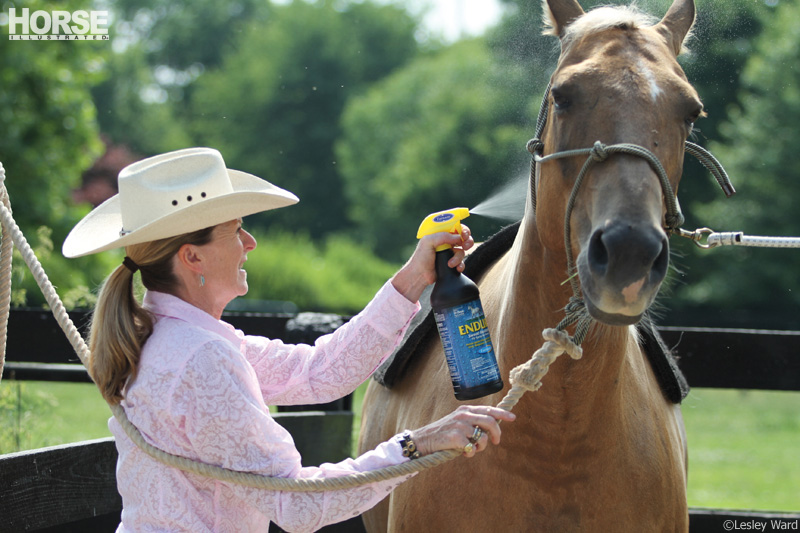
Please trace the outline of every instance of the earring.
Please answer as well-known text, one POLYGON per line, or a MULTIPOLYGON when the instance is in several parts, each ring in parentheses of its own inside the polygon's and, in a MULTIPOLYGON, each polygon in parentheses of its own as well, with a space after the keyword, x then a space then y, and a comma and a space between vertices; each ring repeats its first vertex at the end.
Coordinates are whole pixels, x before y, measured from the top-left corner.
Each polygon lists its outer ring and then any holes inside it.
POLYGON ((205 284, 205 279, 203 274, 201 274, 200 279, 200 287, 203 287, 205 284))

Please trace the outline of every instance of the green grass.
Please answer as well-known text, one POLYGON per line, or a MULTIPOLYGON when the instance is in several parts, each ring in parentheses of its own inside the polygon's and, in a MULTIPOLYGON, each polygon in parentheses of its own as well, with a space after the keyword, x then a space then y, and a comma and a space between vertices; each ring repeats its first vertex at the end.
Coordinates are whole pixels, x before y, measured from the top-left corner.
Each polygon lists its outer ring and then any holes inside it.
MULTIPOLYGON (((783 392, 694 389, 682 406, 689 442, 689 505, 695 507, 792 511, 800 511, 800 393, 783 392)), ((0 384, 0 453, 4 453, 109 436, 107 421, 110 415, 108 408, 92 384, 17 382, 7 380, 0 384)), ((356 392, 353 404, 356 415, 353 431, 354 449, 358 434, 362 398, 366 385, 362 385, 356 392)))
POLYGON ((689 446, 689 505, 699 507, 796 511, 800 509, 800 393, 790 392, 694 389, 684 402, 683 407, 689 446))
POLYGON ((93 384, 49 382, 22 382, 5 380, 0 383, 0 454, 111 436, 107 426, 107 421, 111 414, 107 405, 93 384))

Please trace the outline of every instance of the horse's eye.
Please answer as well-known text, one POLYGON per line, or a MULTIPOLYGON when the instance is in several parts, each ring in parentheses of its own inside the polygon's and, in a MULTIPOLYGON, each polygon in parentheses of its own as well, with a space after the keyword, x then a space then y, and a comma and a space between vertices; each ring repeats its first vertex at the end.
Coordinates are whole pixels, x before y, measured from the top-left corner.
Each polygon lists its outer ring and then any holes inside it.
POLYGON ((688 127, 692 128, 697 119, 704 115, 702 106, 699 106, 689 113, 689 114, 685 120, 688 127))
POLYGON ((567 109, 571 104, 570 98, 560 90, 556 89, 552 89, 551 94, 553 101, 554 106, 557 111, 562 111, 567 109))

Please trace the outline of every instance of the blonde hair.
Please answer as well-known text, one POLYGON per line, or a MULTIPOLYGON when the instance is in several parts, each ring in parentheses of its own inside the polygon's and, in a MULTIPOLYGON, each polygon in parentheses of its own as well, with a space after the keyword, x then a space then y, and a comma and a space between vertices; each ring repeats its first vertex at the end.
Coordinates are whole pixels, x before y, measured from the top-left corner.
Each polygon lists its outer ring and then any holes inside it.
MULTIPOLYGON (((124 265, 120 265, 106 279, 102 285, 92 317, 89 336, 89 372, 108 403, 117 404, 123 399, 122 391, 127 381, 135 379, 142 348, 153 329, 153 319, 150 313, 141 306, 134 295, 133 282, 134 272, 124 265)), ((210 242, 213 226, 195 232, 126 247, 126 254, 139 268, 143 285, 149 290, 170 293, 174 293, 177 284, 172 265, 172 258, 184 244, 202 245, 210 242)))

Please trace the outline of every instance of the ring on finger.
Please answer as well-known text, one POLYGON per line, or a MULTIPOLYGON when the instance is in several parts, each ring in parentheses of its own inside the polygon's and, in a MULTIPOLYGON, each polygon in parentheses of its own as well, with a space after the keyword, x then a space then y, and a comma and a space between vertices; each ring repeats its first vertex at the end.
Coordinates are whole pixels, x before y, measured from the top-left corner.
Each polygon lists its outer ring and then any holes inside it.
POLYGON ((475 445, 471 442, 468 443, 468 444, 464 446, 463 451, 465 454, 469 454, 473 450, 474 446, 475 445))
POLYGON ((483 433, 482 429, 478 426, 474 426, 474 431, 471 437, 468 439, 470 443, 475 444, 479 441, 483 433))

